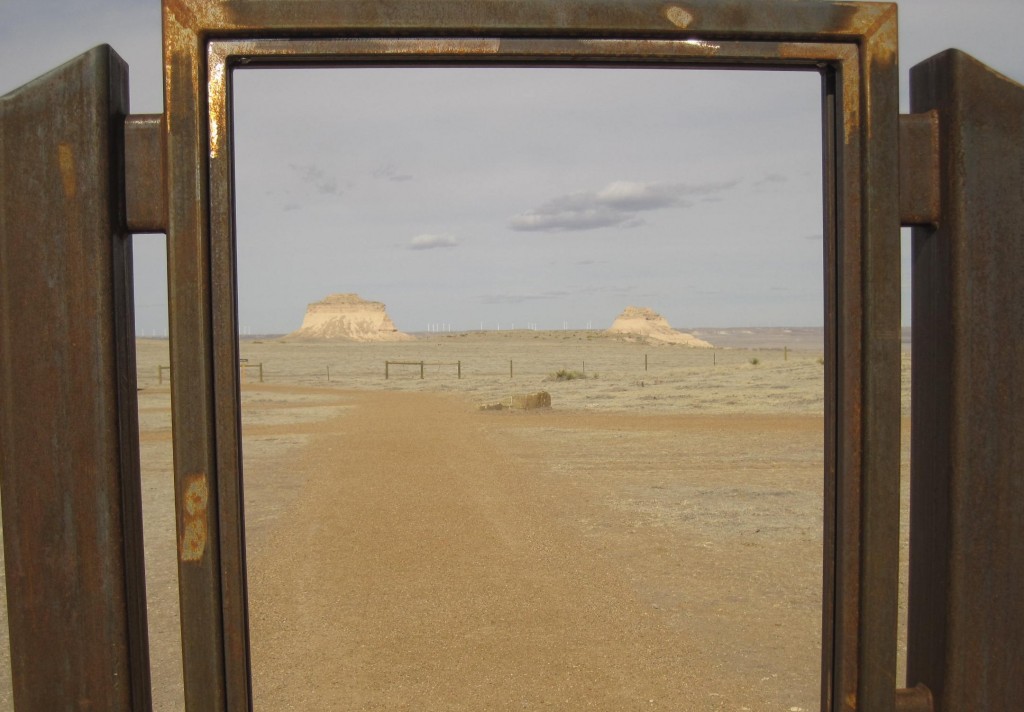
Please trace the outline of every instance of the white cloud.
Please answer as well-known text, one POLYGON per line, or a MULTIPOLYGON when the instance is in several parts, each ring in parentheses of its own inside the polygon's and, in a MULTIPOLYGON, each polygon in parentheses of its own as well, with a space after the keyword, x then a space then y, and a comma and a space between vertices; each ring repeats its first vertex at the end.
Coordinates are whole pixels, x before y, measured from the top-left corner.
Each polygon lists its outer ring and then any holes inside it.
POLYGON ((671 183, 647 183, 623 181, 612 182, 598 191, 580 192, 556 197, 535 208, 515 216, 508 222, 511 229, 519 231, 545 231, 549 232, 590 230, 608 227, 633 227, 643 223, 638 213, 674 207, 687 207, 693 204, 688 198, 718 194, 738 184, 738 180, 699 184, 671 183))
POLYGON ((442 248, 450 248, 457 247, 459 243, 452 235, 445 235, 422 234, 412 238, 408 244, 407 248, 413 250, 424 250, 442 248))

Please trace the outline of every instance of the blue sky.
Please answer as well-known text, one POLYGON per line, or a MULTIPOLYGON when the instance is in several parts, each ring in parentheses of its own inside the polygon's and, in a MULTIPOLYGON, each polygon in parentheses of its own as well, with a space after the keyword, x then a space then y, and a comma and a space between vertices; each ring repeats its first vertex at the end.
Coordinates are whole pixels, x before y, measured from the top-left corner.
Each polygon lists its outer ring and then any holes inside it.
MULTIPOLYGON (((298 328, 306 304, 332 292, 354 292, 384 302, 400 330, 420 331, 435 323, 456 329, 535 324, 540 328, 607 326, 626 305, 651 306, 677 327, 822 324, 819 77, 811 73, 728 72, 660 70, 366 69, 237 72, 235 78, 240 308, 240 327, 250 333, 280 333, 298 328)), ((133 112, 161 112, 159 3, 146 0, 38 1, 0 0, 0 93, 5 93, 97 43, 110 43, 130 64, 133 112)), ((1013 0, 899 2, 903 77, 912 65, 948 47, 961 48, 1018 81, 1024 80, 1024 57, 1017 34, 1024 25, 1024 3, 1013 0)), ((138 236, 136 240, 139 332, 162 334, 167 324, 161 236, 138 236)))

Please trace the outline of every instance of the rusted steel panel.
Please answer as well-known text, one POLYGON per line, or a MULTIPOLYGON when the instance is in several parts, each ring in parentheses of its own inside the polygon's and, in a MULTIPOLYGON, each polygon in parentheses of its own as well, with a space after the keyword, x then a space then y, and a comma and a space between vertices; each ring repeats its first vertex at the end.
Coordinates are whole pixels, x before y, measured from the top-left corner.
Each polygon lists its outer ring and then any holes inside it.
POLYGON ((232 52, 251 57, 276 42, 276 59, 265 53, 252 64, 363 64, 387 61, 465 63, 702 64, 720 66, 815 66, 831 77, 832 90, 826 98, 828 148, 826 250, 827 366, 825 653, 823 708, 830 710, 892 710, 894 705, 899 423, 899 190, 895 5, 889 4, 776 0, 699 0, 680 6, 656 2, 565 2, 388 0, 375 2, 165 0, 163 13, 172 319, 172 362, 177 372, 189 374, 174 385, 179 535, 183 540, 191 522, 184 507, 193 477, 202 475, 207 486, 206 538, 180 565, 187 701, 191 709, 245 709, 249 702, 235 330, 230 168, 230 73, 232 52), (342 58, 338 43, 363 41, 359 54, 342 58), (656 44, 675 39, 675 55, 656 44), (737 42, 763 44, 738 50, 737 42))
POLYGON ((836 702, 844 710, 867 712, 891 712, 895 705, 896 634, 898 618, 900 397, 900 247, 898 129, 899 106, 896 14, 894 7, 865 33, 861 46, 860 202, 859 255, 840 254, 840 360, 855 359, 839 369, 850 382, 839 391, 841 461, 849 461, 849 469, 840 471, 840 546, 850 545, 842 539, 845 514, 857 510, 857 548, 860 558, 857 568, 857 646, 856 693, 837 672, 836 702), (857 299, 849 301, 843 283, 856 280, 857 299), (852 376, 855 368, 862 372, 859 380, 852 376))
MULTIPOLYGON (((185 706, 188 711, 250 710, 248 653, 229 655, 226 647, 221 552, 219 534, 221 520, 215 425, 210 298, 210 261, 208 233, 208 158, 205 101, 205 41, 187 25, 201 20, 216 5, 208 2, 189 7, 164 1, 163 14, 166 172, 168 195, 167 215, 170 358, 175 377, 171 383, 178 553, 178 571, 185 706), (189 494, 201 486, 207 495, 200 508, 185 505, 189 494)), ((235 580, 229 590, 238 595, 244 592, 244 585, 235 580)), ((244 629, 233 628, 229 635, 246 636, 244 629)))
POLYGON ((4 182, 0 197, 0 455, 4 539, 14 701, 18 711, 84 709, 133 711, 150 708, 138 453, 130 240, 124 229, 122 123, 128 108, 126 64, 108 47, 100 47, 0 99, 0 165, 4 182))
MULTIPOLYGON (((244 497, 242 487, 242 439, 240 413, 238 331, 235 307, 237 301, 235 241, 229 225, 234 217, 233 146, 233 130, 228 121, 231 111, 230 81, 218 83, 211 80, 208 84, 208 119, 211 125, 225 129, 220 141, 211 140, 209 153, 210 189, 209 223, 210 227, 211 319, 214 346, 213 359, 215 390, 214 407, 217 418, 215 426, 219 506, 217 513, 220 533, 222 600, 224 631, 226 698, 229 710, 244 709, 252 697, 250 673, 247 584, 244 513, 244 497), (229 226, 228 233, 218 232, 213 223, 229 226), (220 113, 214 109, 214 102, 224 110, 220 113), (215 115, 222 123, 214 124, 215 115)), ((211 42, 207 56, 216 54, 211 42)))
POLYGON ((938 112, 942 211, 937 229, 915 228, 913 238, 913 398, 910 580, 908 634, 908 685, 923 683, 934 692, 937 712, 1020 710, 1024 694, 1024 489, 1024 257, 1024 88, 958 51, 950 50, 915 67, 911 74, 912 110, 938 112))
POLYGON ((164 0, 165 20, 200 35, 211 34, 218 36, 324 35, 330 33, 354 36, 436 36, 440 30, 446 36, 563 36, 568 32, 577 37, 626 36, 661 37, 702 37, 796 41, 835 40, 858 41, 896 16, 894 3, 826 2, 819 0, 690 0, 678 3, 650 0, 484 0, 365 0, 253 0, 245 3, 203 0, 164 0))
POLYGON ((901 223, 905 226, 934 226, 938 222, 940 206, 938 137, 938 115, 933 111, 925 113, 900 116, 899 154, 900 158, 900 205, 901 223))
POLYGON ((894 14, 866 35, 854 62, 837 66, 832 74, 825 74, 825 211, 826 347, 838 362, 826 370, 826 511, 823 613, 823 710, 893 710, 895 702, 895 641, 897 588, 899 405, 899 245, 898 168, 894 151, 897 132, 897 89, 894 14))
POLYGON ((126 118, 124 128, 125 154, 125 192, 127 229, 133 233, 145 233, 164 232, 166 228, 167 197, 164 147, 163 116, 159 115, 133 115, 126 118))

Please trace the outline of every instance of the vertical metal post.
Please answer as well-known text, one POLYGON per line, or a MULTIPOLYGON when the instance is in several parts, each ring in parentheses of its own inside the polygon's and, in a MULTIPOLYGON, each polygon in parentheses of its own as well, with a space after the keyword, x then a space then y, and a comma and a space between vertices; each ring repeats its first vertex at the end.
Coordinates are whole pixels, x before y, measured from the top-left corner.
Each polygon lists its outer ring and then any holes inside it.
POLYGON ((131 239, 125 230, 123 126, 128 109, 127 66, 108 46, 96 48, 0 100, 0 158, 5 186, 0 193, 0 477, 14 702, 18 712, 88 709, 128 712, 151 708, 138 452, 131 239))
POLYGON ((1024 492, 1024 200, 1024 88, 954 49, 916 66, 910 74, 913 112, 935 112, 938 119, 938 184, 942 202, 937 227, 915 227, 913 238, 913 332, 911 538, 907 685, 925 684, 934 694, 936 712, 1019 710, 1024 694, 1024 492))

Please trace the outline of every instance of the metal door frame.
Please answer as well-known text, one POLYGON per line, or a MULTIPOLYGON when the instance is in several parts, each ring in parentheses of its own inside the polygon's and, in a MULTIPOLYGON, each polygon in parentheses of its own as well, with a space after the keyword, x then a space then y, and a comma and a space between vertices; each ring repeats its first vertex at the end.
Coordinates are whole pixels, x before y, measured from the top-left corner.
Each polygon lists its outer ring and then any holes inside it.
POLYGON ((307 0, 211 3, 200 0, 164 0, 165 113, 161 126, 166 153, 166 185, 173 381, 172 392, 186 703, 190 709, 247 709, 251 706, 242 496, 232 192, 231 73, 238 66, 469 65, 738 67, 819 71, 823 76, 826 322, 826 484, 824 544, 822 710, 894 710, 898 525, 900 356, 898 94, 895 5, 807 0, 700 0, 679 6, 650 1, 573 0, 550 2, 396 0, 335 3, 307 0))

